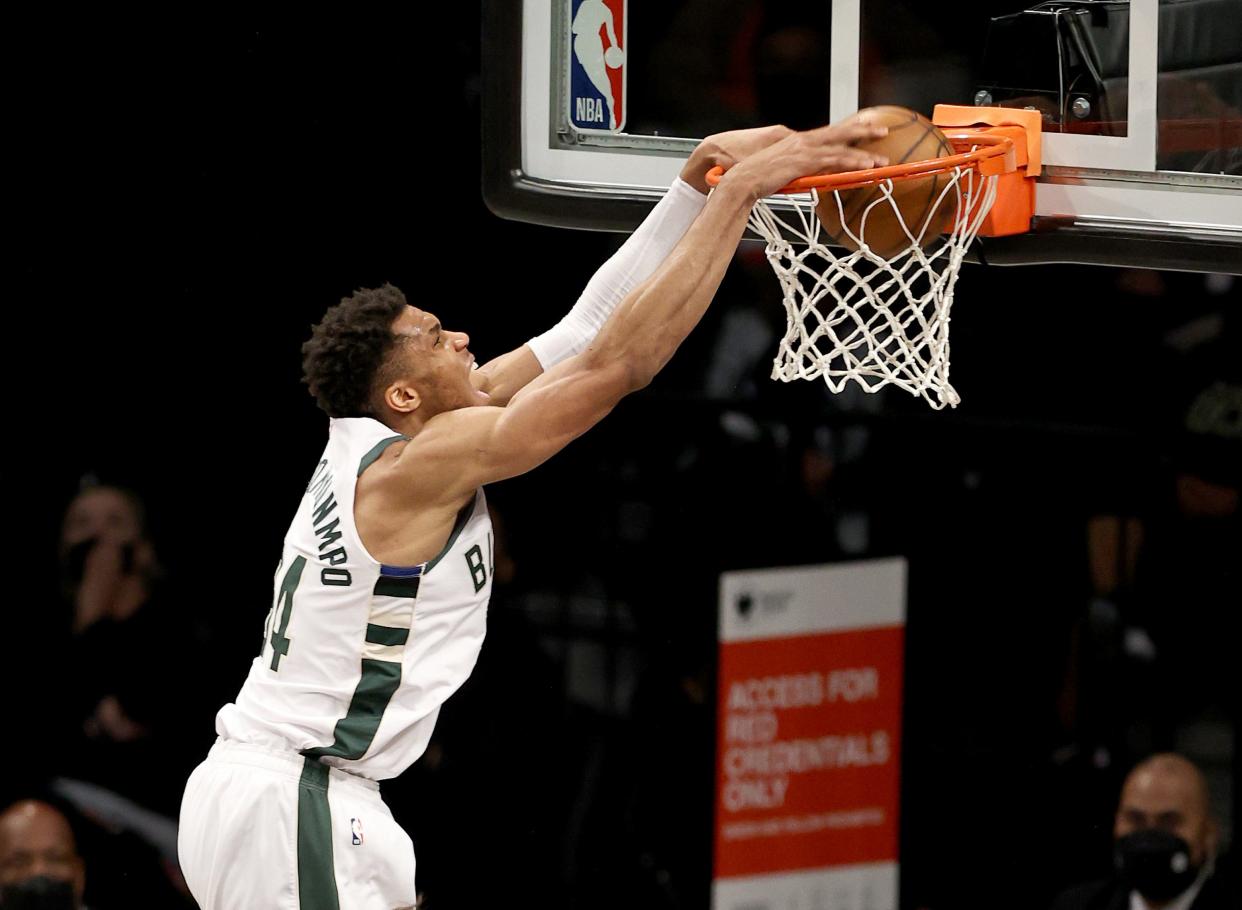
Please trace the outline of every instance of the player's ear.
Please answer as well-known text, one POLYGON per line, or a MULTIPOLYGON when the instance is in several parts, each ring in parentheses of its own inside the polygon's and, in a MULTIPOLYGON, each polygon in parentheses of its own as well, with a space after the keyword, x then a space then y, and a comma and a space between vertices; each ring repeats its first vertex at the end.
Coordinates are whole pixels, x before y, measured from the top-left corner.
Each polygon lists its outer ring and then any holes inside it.
POLYGON ((384 404, 389 408, 401 414, 411 414, 421 406, 421 397, 418 391, 411 385, 406 382, 399 381, 391 384, 386 388, 383 394, 384 404))

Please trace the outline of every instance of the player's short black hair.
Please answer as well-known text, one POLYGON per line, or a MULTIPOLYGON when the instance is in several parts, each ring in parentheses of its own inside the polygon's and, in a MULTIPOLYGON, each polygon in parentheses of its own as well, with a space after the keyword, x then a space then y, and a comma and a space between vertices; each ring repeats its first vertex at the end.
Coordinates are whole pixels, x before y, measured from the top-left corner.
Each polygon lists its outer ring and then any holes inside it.
POLYGON ((303 344, 303 379, 320 408, 333 418, 372 416, 372 397, 378 377, 398 339, 391 327, 408 302, 400 290, 388 283, 378 288, 358 290, 328 310, 321 322, 312 328, 311 338, 303 344))

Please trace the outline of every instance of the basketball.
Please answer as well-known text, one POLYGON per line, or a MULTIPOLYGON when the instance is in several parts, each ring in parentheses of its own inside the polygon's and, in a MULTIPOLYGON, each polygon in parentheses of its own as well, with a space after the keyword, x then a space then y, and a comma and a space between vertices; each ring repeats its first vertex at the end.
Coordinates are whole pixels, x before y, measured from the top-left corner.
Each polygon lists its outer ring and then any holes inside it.
POLYGON ((616 45, 611 45, 605 52, 604 59, 607 67, 615 69, 622 66, 625 58, 624 51, 616 45))
MULTIPOLYGON (((892 203, 884 198, 885 183, 833 192, 821 190, 817 211, 825 232, 838 244, 852 250, 859 248, 853 237, 861 238, 878 255, 887 259, 893 258, 911 245, 902 223, 916 239, 922 230, 922 245, 925 249, 951 228, 956 214, 956 193, 941 194, 951 179, 949 174, 942 173, 892 182, 892 203)), ((914 162, 955 154, 951 144, 936 126, 915 111, 896 106, 878 106, 864 110, 890 129, 887 135, 873 142, 861 143, 858 147, 886 156, 890 165, 914 162)))

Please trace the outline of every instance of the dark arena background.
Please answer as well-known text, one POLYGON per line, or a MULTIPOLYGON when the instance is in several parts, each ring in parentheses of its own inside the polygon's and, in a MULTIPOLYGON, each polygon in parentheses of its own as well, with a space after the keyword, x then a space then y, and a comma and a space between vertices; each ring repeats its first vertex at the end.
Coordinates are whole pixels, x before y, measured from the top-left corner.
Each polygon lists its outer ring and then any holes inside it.
MULTIPOLYGON (((1065 887, 1109 874, 1116 795, 1129 768, 1154 751, 1180 751, 1205 772, 1223 835, 1218 874, 1233 874, 1239 671, 1242 297, 1237 277, 1089 267, 965 267, 953 316, 953 379, 963 405, 940 413, 901 393, 830 396, 820 384, 772 384, 766 374, 783 320, 776 283, 755 247, 743 246, 706 318, 655 382, 544 467, 488 490, 500 539, 487 641, 474 676, 445 706, 429 752, 383 793, 414 842, 426 908, 707 908, 710 901, 715 772, 717 584, 722 571, 901 555, 909 562, 900 823, 902 908, 1046 908, 1065 887)), ((327 423, 300 382, 300 346, 325 309, 352 290, 390 282, 470 339, 480 362, 518 346, 559 319, 620 236, 528 226, 491 215, 480 196, 482 52, 479 6, 465 2, 370 19, 352 13, 135 15, 110 10, 10 21, 6 30, 5 442, 0 459, 4 518, 2 806, 33 796, 57 804, 75 825, 91 909, 192 906, 166 848, 185 779, 213 743, 213 713, 234 696, 259 646, 283 535, 323 445, 327 423), (140 621, 82 630, 73 621, 74 558, 61 544, 66 507, 90 484, 122 486, 141 497, 160 575, 140 621), (72 782, 85 782, 126 802, 89 802, 72 782)))

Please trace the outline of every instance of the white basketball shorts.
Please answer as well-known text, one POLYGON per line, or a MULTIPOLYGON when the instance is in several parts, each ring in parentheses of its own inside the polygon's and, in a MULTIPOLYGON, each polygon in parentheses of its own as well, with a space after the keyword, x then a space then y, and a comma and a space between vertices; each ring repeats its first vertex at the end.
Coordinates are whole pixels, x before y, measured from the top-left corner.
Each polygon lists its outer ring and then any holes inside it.
POLYGON ((218 741, 188 780, 181 807, 178 848, 184 878, 202 910, 390 910, 414 907, 416 901, 414 847, 381 799, 377 783, 334 769, 293 752, 278 752, 248 744, 218 741))

